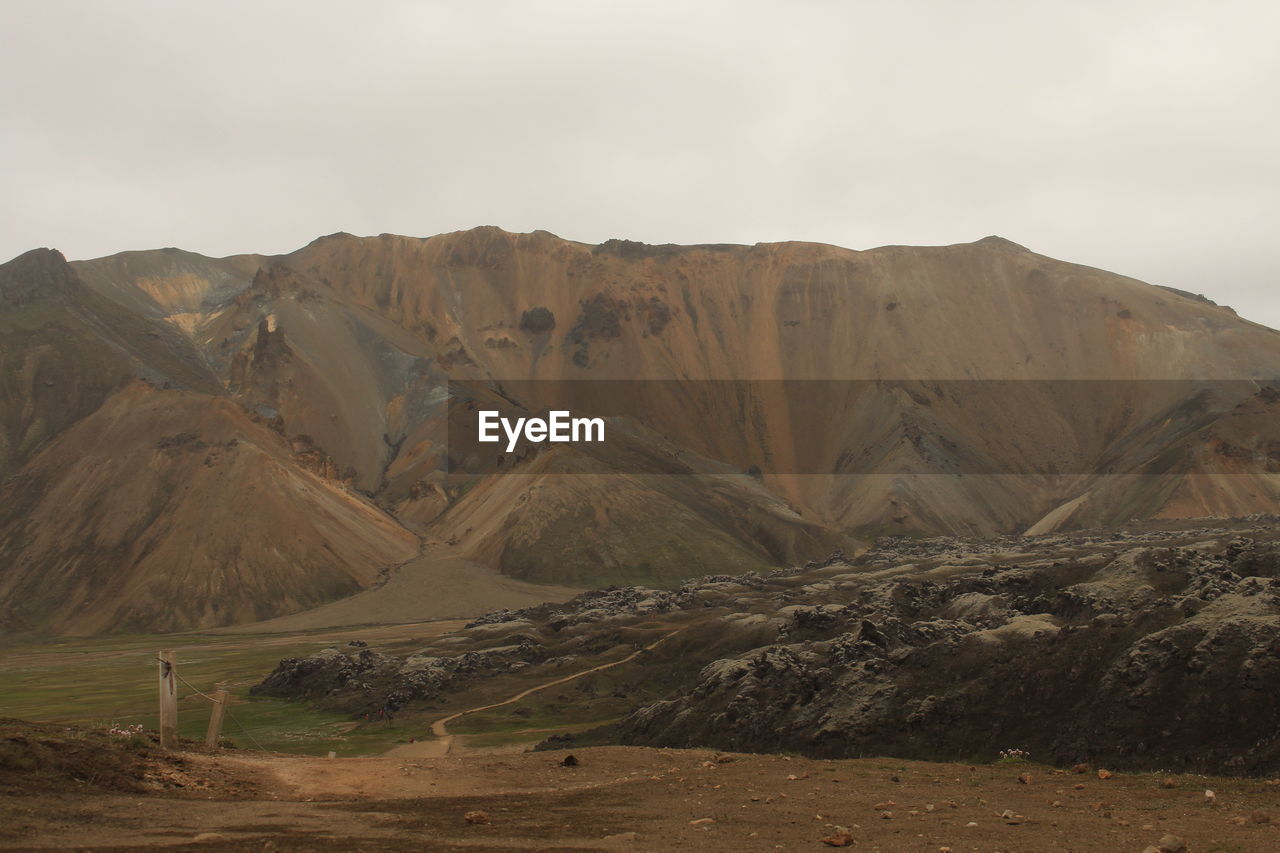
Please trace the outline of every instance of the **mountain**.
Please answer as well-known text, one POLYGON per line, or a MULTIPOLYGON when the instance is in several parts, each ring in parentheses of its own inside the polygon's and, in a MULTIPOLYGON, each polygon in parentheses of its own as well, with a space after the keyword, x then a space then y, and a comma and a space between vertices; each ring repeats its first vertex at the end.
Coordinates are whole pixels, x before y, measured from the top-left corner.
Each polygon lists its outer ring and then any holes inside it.
POLYGON ((34 250, 0 267, 0 609, 7 630, 73 633, 213 627, 292 613, 380 584, 398 564, 430 564, 435 554, 528 582, 586 587, 610 583, 672 583, 691 575, 750 571, 799 562, 888 533, 986 535, 1121 524, 1133 519, 1269 512, 1280 495, 1275 381, 1280 375, 1280 335, 1206 299, 1039 255, 999 237, 953 246, 852 250, 810 243, 655 247, 616 239, 596 246, 488 227, 427 238, 326 236, 288 255, 209 258, 171 248, 68 263, 54 250, 34 250), (568 402, 606 417, 611 441, 501 454, 460 440, 467 419, 483 401, 529 413, 568 402))

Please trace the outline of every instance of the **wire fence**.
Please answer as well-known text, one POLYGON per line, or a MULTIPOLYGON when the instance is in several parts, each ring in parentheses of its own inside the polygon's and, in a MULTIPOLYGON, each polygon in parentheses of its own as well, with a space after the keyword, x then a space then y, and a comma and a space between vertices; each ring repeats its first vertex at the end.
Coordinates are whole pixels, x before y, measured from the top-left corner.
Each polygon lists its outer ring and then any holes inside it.
MULTIPOLYGON (((228 703, 205 693, 189 682, 180 674, 175 666, 172 671, 176 679, 191 690, 193 695, 198 695, 216 704, 222 704, 224 712, 236 725, 247 739, 253 743, 261 751, 268 751, 252 734, 249 730, 235 715, 231 710, 228 703)), ((157 657, 156 660, 162 663, 168 663, 162 658, 157 657)))

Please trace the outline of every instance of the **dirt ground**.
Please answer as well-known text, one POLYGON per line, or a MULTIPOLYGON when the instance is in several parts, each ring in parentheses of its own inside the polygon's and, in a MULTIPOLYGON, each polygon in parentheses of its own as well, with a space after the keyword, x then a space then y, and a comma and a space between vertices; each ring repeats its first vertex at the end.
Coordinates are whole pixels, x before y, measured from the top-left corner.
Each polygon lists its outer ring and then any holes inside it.
POLYGON ((564 766, 565 752, 478 754, 412 759, 389 757, 332 759, 262 754, 185 754, 178 763, 153 762, 145 792, 93 791, 89 782, 56 789, 11 789, 0 798, 0 849, 268 851, 697 850, 765 851, 831 849, 821 841, 847 829, 850 849, 869 851, 1142 851, 1168 834, 1184 838, 1191 853, 1280 850, 1280 783, 1266 780, 1227 780, 1182 776, 1169 788, 1161 775, 1077 773, 1034 766, 975 766, 876 759, 826 761, 777 756, 726 755, 707 751, 606 747, 574 751, 576 766, 564 766))
POLYGON ((209 633, 270 634, 367 625, 371 623, 388 624, 467 617, 501 608, 517 609, 552 602, 566 601, 583 590, 570 587, 527 583, 504 575, 494 569, 459 557, 457 548, 438 545, 428 547, 423 554, 393 569, 384 583, 331 603, 298 613, 212 631, 209 633))

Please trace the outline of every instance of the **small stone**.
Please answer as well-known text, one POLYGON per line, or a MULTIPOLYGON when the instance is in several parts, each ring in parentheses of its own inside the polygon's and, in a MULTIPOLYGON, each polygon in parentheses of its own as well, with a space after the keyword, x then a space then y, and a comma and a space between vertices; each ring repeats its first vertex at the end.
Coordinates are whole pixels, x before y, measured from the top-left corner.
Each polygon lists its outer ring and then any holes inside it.
POLYGON ((1086 786, 1082 783, 1077 783, 1072 787, 1076 790, 1083 790, 1086 786))
POLYGON ((474 825, 485 824, 490 824, 490 817, 484 811, 476 810, 466 812, 463 817, 466 823, 474 825))
POLYGON ((579 765, 579 761, 573 754, 568 755, 562 760, 561 765, 565 767, 575 767, 579 765))
POLYGON ((1160 784, 1163 789, 1176 789, 1179 785, 1178 781, 1172 777, 1165 777, 1160 784))
POLYGON ((897 802, 889 800, 891 801, 884 801, 877 803, 873 806, 873 810, 882 811, 887 810, 897 806, 897 802))
POLYGON ((1029 785, 1032 784, 1033 780, 1032 774, 1028 773, 1021 773, 1017 778, 1018 782, 1025 785, 1029 785))
POLYGON ((879 817, 886 820, 892 819, 893 815, 892 812, 886 811, 881 811, 879 817))
POLYGON ((825 846, 835 847, 847 847, 853 845, 854 839, 850 833, 846 831, 841 831, 820 840, 825 846))
POLYGON ((228 836, 214 832, 204 832, 198 834, 192 838, 192 843, 215 842, 226 842, 230 840, 228 836))
POLYGON ((1234 816, 1230 818, 1229 817, 1228 822, 1234 825, 1243 826, 1249 821, 1243 816, 1234 816))
POLYGON ((1086 763, 1081 763, 1073 766, 1072 770, 1074 773, 1081 774, 1087 773, 1091 767, 1086 763))
POLYGON ((978 823, 971 821, 965 824, 966 828, 974 828, 978 827, 978 823))
POLYGON ((714 818, 708 817, 689 821, 690 826, 700 826, 713 824, 717 823, 714 818))
POLYGON ((1061 808, 1063 804, 1058 800, 1054 800, 1051 804, 1052 807, 1057 808, 1061 808))
POLYGON ((1099 769, 1097 772, 1097 777, 1101 780, 1106 780, 1112 778, 1113 774, 1109 770, 1103 769, 1099 769))
POLYGON ((1170 834, 1167 834, 1161 838, 1157 844, 1158 850, 1162 853, 1185 853, 1186 849, 1185 841, 1181 838, 1170 834))
POLYGON ((1215 804, 1216 800, 1216 794, 1211 790, 1206 789, 1204 793, 1204 798, 1207 804, 1211 805, 1215 804))

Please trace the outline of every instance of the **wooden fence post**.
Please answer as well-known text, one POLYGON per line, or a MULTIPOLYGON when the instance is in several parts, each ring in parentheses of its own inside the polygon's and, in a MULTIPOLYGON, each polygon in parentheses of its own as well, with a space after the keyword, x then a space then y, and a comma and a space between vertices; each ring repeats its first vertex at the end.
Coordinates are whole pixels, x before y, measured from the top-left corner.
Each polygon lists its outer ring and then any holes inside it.
POLYGON ((214 692, 214 700, 206 738, 206 747, 213 748, 217 747, 228 697, 226 689, 220 689, 214 692))
POLYGON ((177 724, 176 651, 163 649, 159 654, 160 738, 162 748, 173 749, 178 747, 177 724))

